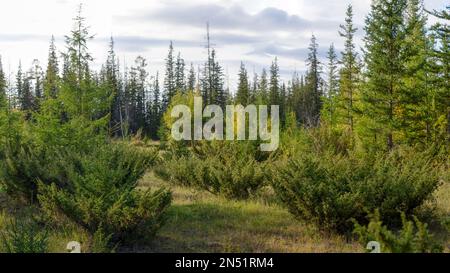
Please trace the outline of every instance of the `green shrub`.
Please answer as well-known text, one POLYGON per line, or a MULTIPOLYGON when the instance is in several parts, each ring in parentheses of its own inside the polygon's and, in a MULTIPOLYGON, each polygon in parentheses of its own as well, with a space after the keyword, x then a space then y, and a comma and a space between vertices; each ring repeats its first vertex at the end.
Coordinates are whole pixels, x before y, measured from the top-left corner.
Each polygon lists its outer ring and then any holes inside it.
POLYGON ((380 219, 380 214, 377 209, 374 214, 369 215, 370 222, 366 227, 355 223, 354 233, 358 236, 359 240, 364 247, 371 241, 376 241, 380 243, 382 252, 399 253, 439 253, 443 251, 442 245, 437 242, 429 232, 426 224, 418 220, 417 217, 413 217, 414 221, 408 221, 404 213, 401 214, 402 224, 402 228, 399 232, 389 230, 382 222, 380 219))
POLYGON ((22 220, 12 219, 0 234, 1 243, 3 251, 7 253, 44 253, 48 252, 48 233, 46 229, 41 227, 37 223, 30 219, 22 220))
POLYGON ((80 225, 94 235, 101 227, 106 237, 111 236, 111 242, 117 242, 123 240, 132 240, 136 238, 145 239, 145 236, 152 236, 162 224, 164 213, 171 202, 171 193, 164 189, 153 192, 149 190, 141 191, 136 189, 138 181, 155 158, 155 154, 149 154, 131 146, 121 145, 107 145, 88 155, 82 155, 74 156, 75 160, 66 167, 67 181, 67 186, 61 187, 54 183, 50 184, 39 182, 38 197, 41 207, 46 214, 56 221, 62 216, 66 217, 80 225))
POLYGON ((393 224, 400 219, 400 211, 404 211, 407 215, 411 215, 415 209, 429 199, 440 184, 440 165, 433 163, 425 153, 418 153, 410 149, 397 149, 391 153, 372 156, 351 154, 347 156, 330 153, 316 154, 310 153, 277 165, 271 175, 272 184, 279 198, 294 215, 302 219, 315 222, 322 228, 343 231, 349 230, 352 226, 350 219, 354 218, 358 221, 364 221, 368 212, 379 209, 384 221, 389 224, 393 224))
POLYGON ((236 143, 216 142, 211 143, 203 143, 194 147, 192 152, 187 156, 173 157, 169 158, 161 165, 156 168, 155 173, 160 177, 164 179, 180 185, 194 187, 208 191, 214 194, 219 194, 232 199, 245 199, 254 193, 264 185, 265 178, 263 170, 265 163, 258 162, 255 158, 256 153, 250 148, 236 143))

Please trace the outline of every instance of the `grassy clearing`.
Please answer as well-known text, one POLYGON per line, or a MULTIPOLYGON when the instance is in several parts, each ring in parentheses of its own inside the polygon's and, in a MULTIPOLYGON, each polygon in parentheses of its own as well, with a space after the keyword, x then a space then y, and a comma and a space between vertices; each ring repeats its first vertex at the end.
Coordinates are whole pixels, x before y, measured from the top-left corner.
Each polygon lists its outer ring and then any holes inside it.
MULTIPOLYGON (((160 231, 152 244, 144 248, 128 249, 123 251, 152 252, 180 252, 184 253, 197 252, 253 252, 257 253, 272 252, 279 252, 283 253, 296 252, 360 252, 364 250, 355 242, 346 242, 344 237, 332 234, 328 234, 318 231, 314 226, 295 220, 285 209, 273 204, 265 204, 260 201, 230 201, 205 192, 175 186, 171 186, 175 200, 169 212, 169 217, 165 225, 160 231)), ((147 174, 141 183, 142 187, 164 186, 171 187, 167 183, 156 178, 151 174, 147 174)))

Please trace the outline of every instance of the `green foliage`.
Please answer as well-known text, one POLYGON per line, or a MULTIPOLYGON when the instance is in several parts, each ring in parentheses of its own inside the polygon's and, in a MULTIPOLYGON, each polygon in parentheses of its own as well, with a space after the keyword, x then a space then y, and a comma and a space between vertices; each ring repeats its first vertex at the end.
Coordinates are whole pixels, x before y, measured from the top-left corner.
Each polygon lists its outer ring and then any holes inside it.
POLYGON ((360 155, 353 153, 346 155, 337 155, 329 152, 321 153, 305 153, 287 161, 287 164, 283 161, 275 166, 271 176, 272 184, 279 198, 294 215, 302 219, 314 222, 324 229, 335 229, 339 231, 347 231, 351 226, 350 219, 364 220, 368 211, 373 211, 378 208, 384 220, 393 225, 399 217, 399 211, 403 211, 410 215, 418 207, 428 200, 439 185, 441 177, 441 167, 439 163, 434 163, 426 153, 416 152, 412 149, 398 149, 388 154, 379 154, 372 156, 366 154, 360 155))
POLYGON ((252 148, 247 145, 243 145, 233 142, 214 142, 212 143, 202 143, 194 147, 192 152, 188 155, 176 156, 168 159, 156 168, 156 174, 162 178, 181 185, 194 187, 206 190, 214 194, 220 194, 228 198, 239 199, 245 199, 253 194, 264 185, 264 163, 260 163, 255 159, 256 149, 251 153, 252 148))
POLYGON ((0 238, 1 242, 2 250, 7 253, 44 253, 48 252, 48 232, 44 227, 44 229, 32 220, 28 219, 27 220, 21 219, 12 219, 0 234, 0 238))
POLYGON ((399 232, 390 230, 382 223, 379 211, 377 210, 369 216, 370 222, 366 227, 355 223, 354 233, 358 236, 359 240, 364 247, 371 241, 376 241, 380 243, 382 252, 399 253, 439 253, 443 251, 443 247, 434 240, 433 236, 429 233, 427 224, 420 221, 417 217, 413 217, 414 221, 408 221, 404 212, 401 214, 402 224, 402 228, 399 232))
POLYGON ((122 240, 132 240, 141 235, 141 239, 153 235, 162 223, 164 213, 171 201, 171 193, 164 189, 153 192, 149 190, 141 191, 136 189, 138 181, 155 158, 155 154, 148 154, 128 146, 112 145, 99 148, 96 152, 86 155, 73 155, 73 158, 66 168, 66 187, 60 187, 54 183, 39 182, 38 193, 38 199, 45 213, 56 221, 63 215, 83 227, 94 235, 101 227, 106 237, 111 235, 111 241, 116 242, 122 240))

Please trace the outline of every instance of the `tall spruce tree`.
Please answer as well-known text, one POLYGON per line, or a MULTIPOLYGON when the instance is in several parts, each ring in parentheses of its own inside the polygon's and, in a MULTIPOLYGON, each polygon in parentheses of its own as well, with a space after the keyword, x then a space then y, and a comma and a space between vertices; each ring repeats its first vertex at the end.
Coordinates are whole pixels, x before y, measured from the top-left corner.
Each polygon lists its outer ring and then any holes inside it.
POLYGON ((194 91, 196 88, 196 74, 195 69, 193 63, 191 63, 189 72, 187 80, 187 90, 190 91, 194 91))
POLYGON ((152 100, 150 112, 148 119, 149 123, 148 125, 149 131, 150 136, 154 139, 158 139, 158 131, 161 125, 161 120, 162 116, 161 109, 160 95, 159 76, 159 72, 157 72, 155 77, 154 80, 153 85, 152 100))
POLYGON ((186 92, 185 72, 185 62, 183 58, 181 57, 181 53, 178 53, 175 66, 175 87, 177 91, 178 92, 182 92, 182 93, 186 92))
POLYGON ((117 137, 120 136, 124 136, 125 132, 123 121, 123 97, 121 84, 120 77, 120 73, 119 62, 116 55, 114 48, 114 40, 112 36, 110 39, 108 54, 106 62, 105 71, 105 83, 110 96, 112 100, 111 106, 109 111, 110 113, 110 134, 117 137))
POLYGON ((313 34, 309 48, 309 52, 307 62, 308 67, 308 71, 306 75, 306 84, 304 106, 306 111, 303 122, 306 127, 316 127, 319 125, 320 115, 322 107, 322 89, 323 81, 321 77, 322 69, 321 64, 318 57, 318 45, 316 41, 316 38, 313 34))
POLYGON ((429 13, 441 20, 432 26, 432 37, 434 42, 434 46, 430 51, 433 62, 430 64, 428 69, 431 77, 430 83, 433 89, 429 97, 429 100, 432 106, 431 110, 433 131, 432 135, 435 142, 445 141, 447 147, 447 151, 450 150, 450 91, 450 34, 450 29, 449 25, 450 15, 450 6, 446 6, 446 10, 429 12, 429 13))
POLYGON ((340 76, 339 85, 339 96, 337 102, 337 123, 346 127, 353 131, 355 124, 355 116, 357 113, 357 108, 358 88, 360 75, 360 66, 358 59, 358 54, 355 48, 354 37, 357 30, 353 23, 353 7, 349 5, 346 12, 345 24, 340 25, 339 35, 345 39, 344 44, 344 50, 341 54, 341 62, 342 67, 339 72, 340 76))
POLYGON ((249 104, 250 102, 249 82, 248 75, 247 71, 243 62, 241 62, 240 70, 238 75, 239 79, 237 91, 236 96, 236 104, 240 104, 245 106, 249 104))
POLYGON ((43 71, 38 60, 36 58, 34 61, 33 59, 32 67, 29 73, 30 77, 34 82, 34 88, 33 86, 34 92, 34 99, 35 97, 34 104, 34 110, 39 110, 41 102, 43 98, 43 77, 44 79, 43 71))
POLYGON ((177 89, 176 90, 175 68, 174 52, 173 45, 172 41, 171 41, 169 46, 169 50, 168 55, 166 59, 166 68, 164 82, 164 89, 162 107, 163 113, 166 110, 172 98, 176 93, 177 89))
POLYGON ((271 65, 270 72, 269 93, 269 104, 272 105, 279 105, 280 103, 280 74, 279 69, 278 62, 277 58, 275 58, 271 65))
POLYGON ((47 68, 44 80, 44 98, 47 99, 51 98, 54 99, 58 96, 59 90, 59 73, 57 53, 55 43, 55 39, 53 35, 52 36, 49 48, 47 68))
POLYGON ((327 76, 326 93, 324 97, 324 102, 322 114, 323 119, 327 121, 332 127, 336 124, 336 112, 337 96, 339 92, 339 84, 338 65, 338 61, 336 52, 333 44, 331 44, 327 55, 328 62, 327 65, 327 76))
POLYGON ((428 111, 430 106, 428 102, 429 89, 427 81, 428 76, 426 71, 429 47, 429 40, 427 36, 426 24, 427 19, 424 13, 422 0, 408 0, 407 5, 405 27, 404 52, 404 62, 403 91, 400 95, 399 115, 401 136, 405 138, 405 141, 411 144, 422 143, 426 143, 430 138, 430 126, 428 117, 429 115, 428 111))
POLYGON ((406 0, 379 0, 373 2, 371 6, 371 11, 367 18, 365 27, 366 35, 364 39, 365 45, 366 78, 367 80, 362 97, 364 104, 364 112, 366 119, 364 132, 373 143, 383 143, 390 151, 394 146, 398 133, 400 122, 398 113, 400 104, 401 95, 404 90, 402 79, 405 75, 404 70, 404 51, 405 27, 404 12, 407 6, 406 0))

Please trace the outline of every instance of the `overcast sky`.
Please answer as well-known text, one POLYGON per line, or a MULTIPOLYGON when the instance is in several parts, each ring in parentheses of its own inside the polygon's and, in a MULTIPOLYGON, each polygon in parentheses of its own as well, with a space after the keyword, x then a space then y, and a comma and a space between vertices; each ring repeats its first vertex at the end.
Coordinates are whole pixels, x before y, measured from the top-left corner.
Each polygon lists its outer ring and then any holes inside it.
MULTIPOLYGON (((338 50, 342 47, 342 40, 338 35, 338 26, 344 21, 346 6, 350 3, 354 6, 355 24, 360 28, 357 39, 362 37, 364 20, 370 8, 370 0, 248 0, 244 1, 230 0, 125 0, 6 0, 1 2, 0 17, 0 55, 2 56, 4 69, 15 71, 20 59, 25 70, 31 66, 33 59, 38 59, 45 67, 48 51, 48 46, 52 33, 56 37, 58 50, 64 51, 64 36, 70 32, 78 3, 84 3, 84 13, 92 32, 97 37, 90 43, 90 49, 95 58, 94 69, 105 61, 109 37, 114 36, 116 43, 116 51, 122 62, 130 66, 136 56, 140 55, 148 59, 150 74, 154 75, 158 69, 163 74, 163 63, 167 53, 169 41, 172 40, 176 51, 180 51, 187 64, 193 62, 196 66, 204 62, 206 57, 205 42, 206 22, 210 21, 212 42, 216 47, 219 60, 228 74, 232 88, 235 84, 240 61, 244 61, 250 73, 260 72, 263 67, 268 67, 274 56, 278 56, 281 70, 285 80, 294 70, 304 72, 308 44, 312 34, 316 35, 322 57, 333 41, 338 50)), ((426 9, 443 9, 446 1, 442 0, 425 0, 426 9)))

